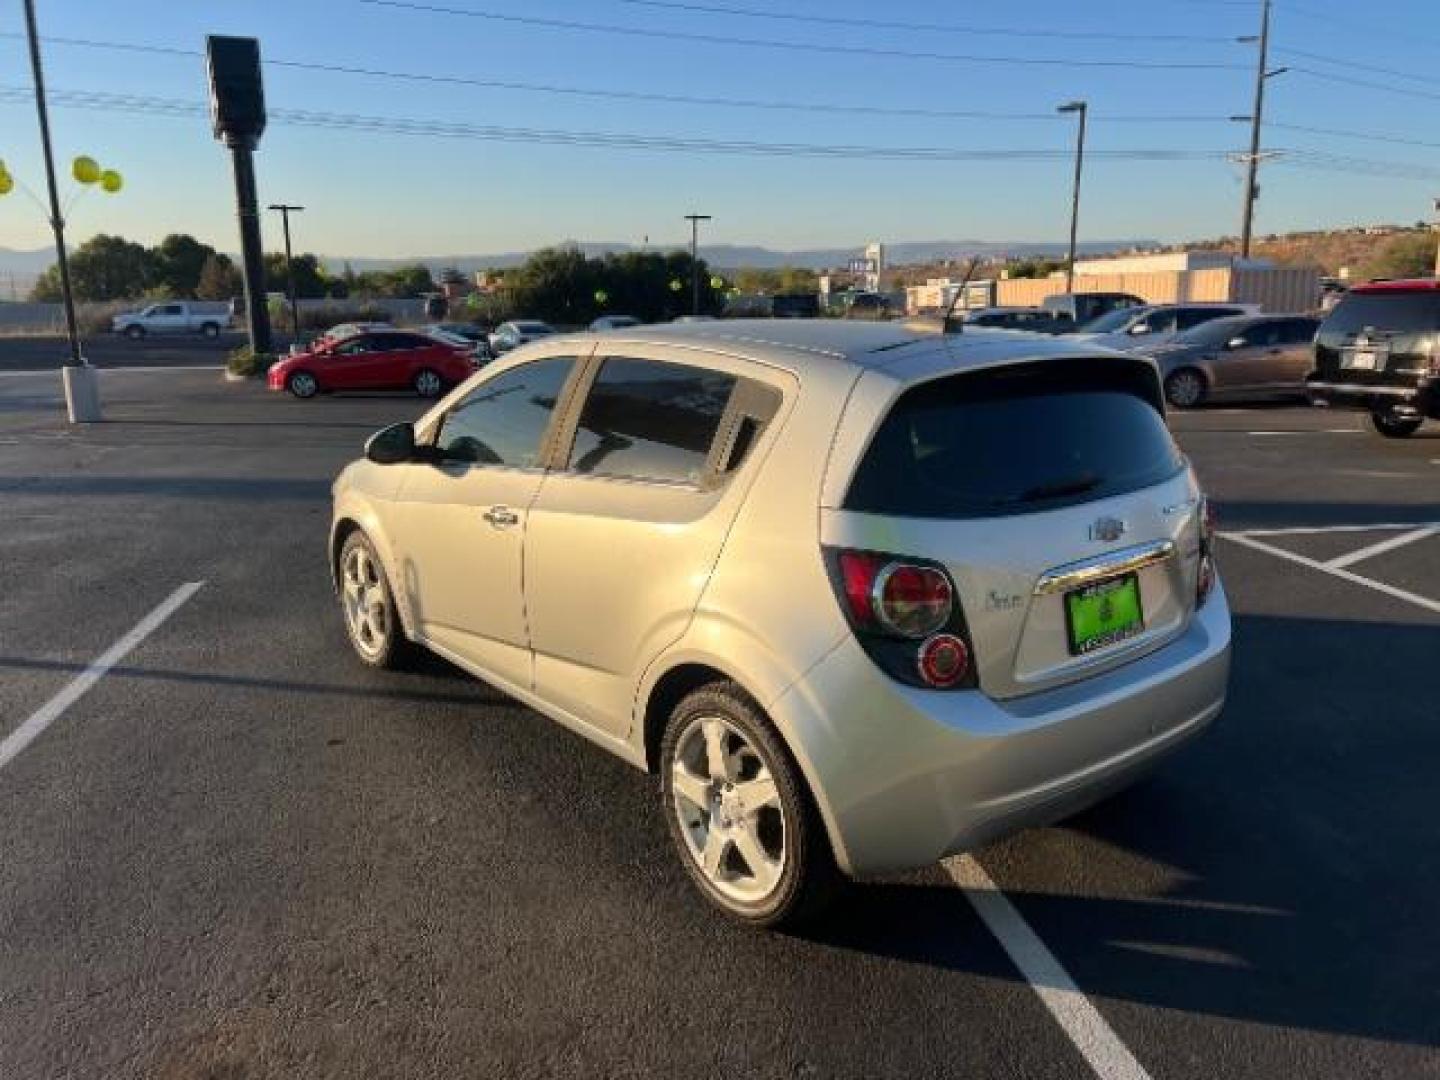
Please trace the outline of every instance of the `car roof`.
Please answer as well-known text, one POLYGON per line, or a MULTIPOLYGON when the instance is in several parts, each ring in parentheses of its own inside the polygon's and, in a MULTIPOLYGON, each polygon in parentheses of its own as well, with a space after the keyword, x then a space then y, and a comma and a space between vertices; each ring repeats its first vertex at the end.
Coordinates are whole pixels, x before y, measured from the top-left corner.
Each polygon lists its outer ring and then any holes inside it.
POLYGON ((1416 292, 1440 291, 1440 278, 1415 278, 1413 279, 1402 279, 1374 281, 1354 286, 1349 290, 1353 293, 1416 292))

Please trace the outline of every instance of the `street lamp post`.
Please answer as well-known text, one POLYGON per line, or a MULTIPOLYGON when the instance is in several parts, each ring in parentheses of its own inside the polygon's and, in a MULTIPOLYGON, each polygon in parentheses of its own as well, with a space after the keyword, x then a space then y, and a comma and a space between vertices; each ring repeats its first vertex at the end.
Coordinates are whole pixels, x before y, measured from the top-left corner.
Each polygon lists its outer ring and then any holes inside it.
POLYGON ((712 221, 712 215, 688 214, 684 218, 690 222, 692 227, 692 242, 691 246, 692 264, 692 314, 700 315, 700 279, 698 259, 698 228, 701 221, 712 221))
POLYGON ((1056 112, 1078 114, 1077 142, 1075 155, 1069 240, 1066 267, 1066 293, 1073 292, 1078 230, 1078 221, 1088 110, 1088 103, 1082 100, 1075 100, 1059 106, 1056 112))
POLYGON ((283 226, 285 249, 287 281, 287 291, 292 320, 292 334, 297 341, 300 333, 298 317, 298 306, 294 275, 289 214, 303 212, 305 207, 297 205, 281 204, 272 204, 267 208, 281 213, 283 226))

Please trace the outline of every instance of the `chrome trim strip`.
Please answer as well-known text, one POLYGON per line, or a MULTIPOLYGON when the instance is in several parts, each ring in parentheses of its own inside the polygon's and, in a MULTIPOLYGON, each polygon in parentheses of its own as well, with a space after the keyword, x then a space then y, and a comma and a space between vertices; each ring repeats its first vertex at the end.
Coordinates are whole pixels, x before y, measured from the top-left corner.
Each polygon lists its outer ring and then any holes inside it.
POLYGON ((1047 595, 1071 590, 1092 582, 1139 570, 1171 558, 1175 555, 1176 547, 1173 541, 1167 539, 1141 545, 1051 570, 1039 578, 1034 589, 1034 595, 1047 595))
POLYGON ((1407 397, 1417 396, 1419 392, 1418 388, 1393 387, 1380 385, 1368 386, 1357 384, 1343 384, 1313 382, 1305 384, 1307 389, 1324 390, 1347 394, 1351 394, 1363 396, 1380 395, 1407 397))

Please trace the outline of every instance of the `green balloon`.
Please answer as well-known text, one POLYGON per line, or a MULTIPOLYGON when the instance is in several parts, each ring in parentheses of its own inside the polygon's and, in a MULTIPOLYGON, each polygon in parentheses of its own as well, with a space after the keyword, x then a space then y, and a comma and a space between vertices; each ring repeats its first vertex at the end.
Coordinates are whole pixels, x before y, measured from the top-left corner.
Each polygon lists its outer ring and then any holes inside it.
POLYGON ((683 283, 677 279, 672 279, 669 286, 672 292, 680 292, 684 287, 683 283))
POLYGON ((77 182, 88 185, 93 184, 102 179, 101 168, 93 158, 81 155, 75 158, 72 164, 72 175, 77 182))
POLYGON ((608 302, 608 293, 604 290, 596 290, 594 294, 594 299, 597 304, 603 305, 608 302))
POLYGON ((123 178, 117 171, 111 170, 105 170, 100 174, 99 181, 101 188, 107 193, 116 193, 120 191, 123 186, 123 178))
POLYGON ((713 290, 722 290, 725 286, 725 282, 723 278, 717 275, 710 278, 710 284, 713 290))
POLYGON ((0 197, 8 194, 14 189, 14 179, 8 172, 0 168, 0 197))

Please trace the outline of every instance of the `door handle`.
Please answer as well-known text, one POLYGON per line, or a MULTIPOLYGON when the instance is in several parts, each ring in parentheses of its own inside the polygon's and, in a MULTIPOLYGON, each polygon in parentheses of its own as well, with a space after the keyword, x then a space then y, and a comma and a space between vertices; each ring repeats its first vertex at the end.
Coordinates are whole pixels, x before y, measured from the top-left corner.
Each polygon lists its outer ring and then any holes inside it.
POLYGON ((520 516, 503 505, 498 505, 490 508, 481 516, 495 528, 507 528, 518 524, 520 516))

